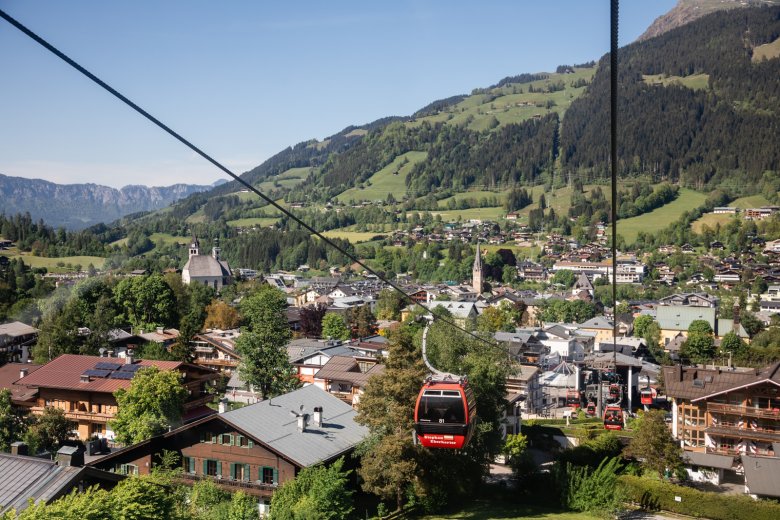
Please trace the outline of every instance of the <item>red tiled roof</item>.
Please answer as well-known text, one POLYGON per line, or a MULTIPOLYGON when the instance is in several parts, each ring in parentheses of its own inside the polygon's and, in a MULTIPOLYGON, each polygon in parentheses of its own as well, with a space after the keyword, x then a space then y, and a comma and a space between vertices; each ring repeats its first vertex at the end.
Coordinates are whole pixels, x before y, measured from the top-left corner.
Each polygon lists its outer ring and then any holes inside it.
POLYGON ((25 386, 15 384, 16 381, 20 379, 20 369, 27 369, 29 375, 41 368, 43 365, 20 363, 9 363, 0 367, 0 389, 9 389, 12 394, 12 400, 17 401, 25 401, 35 396, 36 391, 25 386))
MULTIPOLYGON (((88 382, 81 382, 81 376, 86 370, 94 368, 96 364, 101 362, 124 363, 125 359, 117 358, 104 358, 97 356, 88 356, 68 354, 63 354, 21 380, 17 383, 22 385, 41 388, 56 388, 111 393, 120 388, 129 388, 131 380, 104 378, 93 378, 88 382)), ((174 361, 140 360, 135 363, 141 366, 155 366, 162 370, 175 370, 183 363, 174 361)))

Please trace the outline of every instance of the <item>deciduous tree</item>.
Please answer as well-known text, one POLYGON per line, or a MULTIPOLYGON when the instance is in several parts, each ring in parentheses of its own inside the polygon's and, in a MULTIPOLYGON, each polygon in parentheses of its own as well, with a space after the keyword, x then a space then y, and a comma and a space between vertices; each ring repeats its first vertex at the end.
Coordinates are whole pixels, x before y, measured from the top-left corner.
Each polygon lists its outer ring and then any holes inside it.
POLYGON ((304 519, 343 520, 349 518, 353 510, 351 495, 348 484, 349 471, 342 471, 344 459, 340 458, 329 466, 318 465, 305 468, 293 479, 286 482, 274 494, 271 505, 270 520, 293 520, 304 519))
POLYGON ((640 460, 643 466, 657 473, 662 477, 667 469, 673 470, 683 465, 681 447, 675 440, 665 422, 663 410, 651 410, 643 414, 635 425, 635 432, 626 451, 627 454, 640 460))
POLYGON ((285 315, 286 301, 283 293, 269 285, 264 285, 252 295, 245 298, 241 305, 242 313, 249 321, 248 330, 242 333, 235 344, 242 357, 241 366, 241 373, 244 380, 258 389, 264 398, 286 392, 298 387, 299 382, 289 361, 286 348, 292 334, 285 315))
POLYGON ((203 326, 207 329, 233 329, 239 326, 240 320, 240 316, 237 310, 233 307, 221 300, 213 300, 205 309, 207 315, 203 326))
POLYGON ((162 371, 155 367, 147 367, 138 371, 132 380, 130 389, 119 389, 114 393, 118 406, 118 411, 111 424, 117 439, 121 443, 127 445, 139 442, 166 431, 170 427, 178 425, 183 411, 183 405, 187 396, 187 391, 181 384, 178 371, 162 371))
POLYGON ((11 398, 11 392, 7 389, 0 389, 0 451, 9 451, 11 443, 20 440, 27 430, 27 425, 22 414, 12 405, 11 398))
POLYGON ((324 315, 322 322, 322 336, 325 338, 329 338, 341 340, 346 340, 350 338, 350 332, 345 320, 341 315, 333 312, 329 312, 324 315))

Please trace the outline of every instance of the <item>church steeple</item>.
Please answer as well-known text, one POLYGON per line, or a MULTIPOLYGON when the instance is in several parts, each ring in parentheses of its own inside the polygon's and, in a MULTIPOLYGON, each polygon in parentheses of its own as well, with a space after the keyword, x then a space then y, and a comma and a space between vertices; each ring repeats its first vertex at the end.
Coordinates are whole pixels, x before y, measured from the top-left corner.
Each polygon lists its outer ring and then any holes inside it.
POLYGON ((474 290, 478 294, 482 294, 484 286, 483 274, 483 270, 480 247, 477 241, 476 254, 473 266, 472 275, 472 286, 474 290))
POLYGON ((194 235, 193 234, 193 239, 191 245, 190 243, 189 252, 189 257, 196 256, 200 254, 199 247, 199 242, 196 236, 194 235))

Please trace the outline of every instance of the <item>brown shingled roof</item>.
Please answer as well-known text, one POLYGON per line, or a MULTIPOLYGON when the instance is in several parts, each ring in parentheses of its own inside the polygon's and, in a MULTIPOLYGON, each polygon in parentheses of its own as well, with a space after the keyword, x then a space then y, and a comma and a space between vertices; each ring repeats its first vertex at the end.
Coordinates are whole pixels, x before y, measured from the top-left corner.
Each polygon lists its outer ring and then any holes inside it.
MULTIPOLYGON (((125 359, 115 358, 107 358, 96 356, 88 356, 68 354, 63 354, 24 378, 19 380, 17 384, 24 385, 29 387, 69 389, 111 393, 120 388, 129 388, 131 380, 104 378, 93 378, 88 382, 81 382, 81 375, 87 370, 94 368, 96 364, 101 362, 124 363, 125 359)), ((183 363, 174 361, 140 360, 135 363, 141 366, 155 366, 162 370, 175 370, 183 363)))
POLYGON ((313 376, 317 379, 321 379, 335 381, 343 381, 352 383, 354 386, 365 387, 370 377, 375 374, 379 374, 383 372, 385 367, 381 364, 374 365, 366 372, 361 372, 356 359, 352 357, 344 356, 334 356, 313 376))
POLYGON ((724 370, 717 368, 709 368, 670 366, 662 367, 666 394, 672 397, 690 400, 696 400, 766 381, 771 381, 780 385, 780 362, 760 370, 724 370))

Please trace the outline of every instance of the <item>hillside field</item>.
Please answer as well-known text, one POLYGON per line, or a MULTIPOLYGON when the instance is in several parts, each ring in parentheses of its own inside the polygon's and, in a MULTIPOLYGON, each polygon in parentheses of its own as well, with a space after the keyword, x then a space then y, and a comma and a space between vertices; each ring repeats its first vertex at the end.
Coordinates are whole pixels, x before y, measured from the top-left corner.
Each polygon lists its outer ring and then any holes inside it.
POLYGON ((355 187, 346 190, 335 198, 341 202, 358 201, 385 201, 391 192, 398 201, 402 200, 406 190, 405 180, 414 165, 426 158, 428 152, 420 151, 411 151, 398 156, 389 164, 372 175, 365 184, 364 188, 355 187))
POLYGON ((618 234, 622 236, 629 245, 634 243, 640 231, 654 232, 667 226, 676 220, 684 213, 702 205, 706 199, 707 195, 685 188, 681 188, 678 197, 673 201, 648 213, 631 218, 617 221, 618 234))
POLYGON ((59 263, 68 264, 72 266, 81 265, 84 270, 90 263, 98 269, 102 268, 106 259, 102 257, 90 256, 54 257, 54 258, 34 256, 27 254, 17 254, 15 255, 8 255, 9 259, 21 258, 24 263, 32 268, 38 268, 45 267, 49 272, 56 273, 64 273, 73 272, 73 269, 58 265, 59 263))

